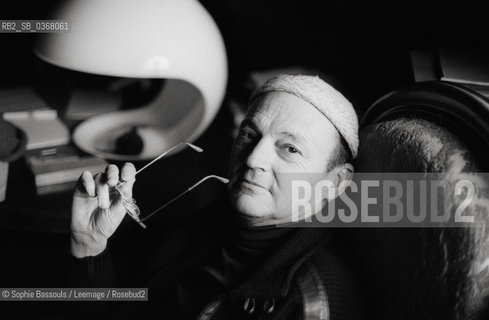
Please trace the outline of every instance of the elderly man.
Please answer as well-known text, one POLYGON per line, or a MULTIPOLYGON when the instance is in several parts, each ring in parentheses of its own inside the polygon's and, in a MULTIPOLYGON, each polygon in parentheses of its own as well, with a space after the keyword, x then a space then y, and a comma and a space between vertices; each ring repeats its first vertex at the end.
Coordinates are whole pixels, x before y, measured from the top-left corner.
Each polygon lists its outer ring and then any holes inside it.
MULTIPOLYGON (((271 79, 255 91, 250 100, 250 105, 233 148, 230 170, 229 205, 223 202, 198 215, 195 225, 201 235, 189 232, 195 240, 181 243, 181 251, 155 263, 149 277, 140 286, 149 288, 149 303, 134 303, 110 314, 116 318, 141 315, 172 319, 238 319, 242 318, 265 319, 353 319, 361 316, 359 300, 354 289, 353 281, 339 258, 328 249, 333 230, 325 228, 278 228, 300 215, 291 205, 290 175, 302 174, 313 184, 322 179, 328 179, 338 186, 352 178, 353 169, 349 162, 356 156, 358 145, 358 127, 356 114, 350 103, 335 89, 317 77, 281 75, 271 79)), ((116 166, 110 164, 104 173, 93 176, 86 171, 81 177, 73 198, 71 248, 76 267, 76 278, 85 280, 78 285, 117 286, 107 279, 113 279, 112 265, 107 247, 108 238, 114 233, 124 217, 125 211, 121 198, 110 193, 119 181, 126 181, 122 191, 124 197, 132 197, 132 187, 135 180, 135 170, 133 164, 125 164, 120 173, 116 166)), ((299 212, 303 218, 316 212, 299 212)), ((326 203, 329 195, 324 193, 322 201, 326 203)))

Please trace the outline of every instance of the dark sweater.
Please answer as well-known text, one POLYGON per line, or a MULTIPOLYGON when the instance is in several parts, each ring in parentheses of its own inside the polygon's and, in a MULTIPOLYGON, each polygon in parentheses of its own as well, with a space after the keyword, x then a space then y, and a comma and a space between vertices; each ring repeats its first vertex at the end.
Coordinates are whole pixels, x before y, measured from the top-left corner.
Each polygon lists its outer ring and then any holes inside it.
MULTIPOLYGON (((260 309, 273 300, 276 305, 272 314, 255 313, 256 318, 264 316, 271 319, 302 319, 302 298, 294 281, 297 270, 307 262, 315 266, 326 289, 330 311, 330 319, 357 319, 362 313, 357 293, 354 287, 353 278, 348 273, 339 258, 327 249, 326 245, 331 241, 332 233, 331 229, 315 229, 311 228, 297 229, 273 228, 249 229, 244 228, 231 218, 234 214, 227 204, 220 204, 196 215, 196 222, 186 226, 187 231, 176 232, 187 239, 181 242, 180 250, 163 258, 160 252, 147 266, 146 281, 140 282, 138 286, 149 288, 149 302, 111 303, 99 303, 85 306, 82 310, 78 309, 76 314, 84 318, 88 317, 105 319, 160 318, 163 314, 166 319, 194 319, 205 305, 218 297, 225 302, 215 316, 231 319, 250 318, 242 309, 246 299, 252 298, 260 309)), ((72 275, 76 286, 85 287, 117 287, 116 277, 109 250, 98 256, 81 259, 72 259, 73 264, 72 275)))

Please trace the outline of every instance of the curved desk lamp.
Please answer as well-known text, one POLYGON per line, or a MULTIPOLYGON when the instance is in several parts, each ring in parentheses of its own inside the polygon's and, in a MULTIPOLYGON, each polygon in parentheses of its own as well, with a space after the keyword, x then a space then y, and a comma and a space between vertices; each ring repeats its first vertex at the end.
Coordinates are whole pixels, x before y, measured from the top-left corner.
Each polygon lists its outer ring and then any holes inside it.
POLYGON ((151 103, 140 108, 106 113, 87 119, 76 128, 73 135, 74 142, 83 150, 104 158, 130 161, 152 159, 179 142, 196 140, 210 124, 220 107, 224 96, 227 80, 227 61, 224 43, 219 30, 211 16, 197 0, 87 0, 82 1, 70 0, 61 3, 52 19, 68 21, 70 32, 41 34, 34 49, 37 56, 49 63, 72 70, 101 75, 132 78, 162 78, 167 79, 161 91, 151 103), (135 155, 119 154, 112 151, 117 138, 131 130, 135 129, 144 142, 141 153, 135 155))

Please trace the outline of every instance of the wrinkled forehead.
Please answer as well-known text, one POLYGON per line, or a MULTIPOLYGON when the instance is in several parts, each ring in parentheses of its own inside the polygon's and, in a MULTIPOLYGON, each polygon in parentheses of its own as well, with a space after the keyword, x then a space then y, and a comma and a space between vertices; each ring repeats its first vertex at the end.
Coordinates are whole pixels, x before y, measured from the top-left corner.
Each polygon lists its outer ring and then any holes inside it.
POLYGON ((300 101, 293 101, 298 98, 286 93, 271 92, 262 95, 256 98, 250 105, 246 114, 245 119, 250 120, 277 120, 278 117, 282 121, 287 121, 295 112, 298 107, 302 109, 304 108, 300 106, 299 107, 300 101))
POLYGON ((307 116, 327 118, 323 115, 310 103, 292 94, 284 92, 280 92, 269 92, 261 95, 254 99, 248 108, 245 118, 251 118, 257 115, 267 115, 284 116, 288 118, 291 116, 302 114, 307 116))
POLYGON ((294 95, 284 92, 270 92, 262 95, 253 100, 248 109, 244 122, 245 124, 252 123, 257 126, 284 131, 294 131, 302 133, 303 135, 316 136, 320 136, 324 134, 330 135, 334 135, 338 134, 335 128, 327 118, 312 105, 308 102, 294 95))

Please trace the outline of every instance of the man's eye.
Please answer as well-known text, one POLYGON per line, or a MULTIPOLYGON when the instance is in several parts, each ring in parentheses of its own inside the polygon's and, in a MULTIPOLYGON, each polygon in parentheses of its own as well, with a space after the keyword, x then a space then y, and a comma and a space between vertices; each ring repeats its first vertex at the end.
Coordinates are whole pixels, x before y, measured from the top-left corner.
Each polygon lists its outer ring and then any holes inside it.
POLYGON ((254 133, 250 131, 246 130, 240 130, 239 135, 241 139, 252 139, 254 137, 254 133))
POLYGON ((286 148, 289 153, 299 153, 300 155, 300 151, 296 148, 292 146, 287 146, 286 148))

